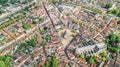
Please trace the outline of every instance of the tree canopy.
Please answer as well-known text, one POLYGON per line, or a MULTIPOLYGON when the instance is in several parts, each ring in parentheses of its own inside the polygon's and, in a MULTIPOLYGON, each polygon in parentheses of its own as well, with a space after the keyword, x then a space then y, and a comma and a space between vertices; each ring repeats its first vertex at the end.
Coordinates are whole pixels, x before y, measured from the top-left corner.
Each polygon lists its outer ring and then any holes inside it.
POLYGON ((0 9, 0 14, 4 13, 4 10, 0 9))
POLYGON ((103 63, 106 59, 105 57, 102 57, 102 58, 103 63))
POLYGON ((109 34, 106 39, 105 41, 107 45, 107 48, 109 51, 115 53, 113 52, 118 53, 120 49, 120 44, 119 46, 120 40, 120 36, 119 36, 115 34, 109 34))
POLYGON ((0 0, 0 4, 2 4, 3 5, 8 3, 8 0, 0 0))
POLYGON ((58 67, 58 61, 53 54, 50 59, 45 62, 42 66, 43 67, 58 67))
POLYGON ((27 23, 24 23, 23 26, 24 29, 29 29, 30 27, 31 26, 27 23))
POLYGON ((45 33, 47 32, 45 31, 47 30, 43 29, 39 32, 43 35, 45 33))
POLYGON ((39 19, 34 19, 33 22, 33 24, 35 24, 39 23, 39 19))
POLYGON ((0 4, 3 5, 7 5, 9 3, 13 4, 17 2, 17 0, 0 0, 0 4))
POLYGON ((106 52, 102 52, 101 54, 100 52, 101 57, 106 57, 107 55, 107 53, 106 52))
POLYGON ((77 24, 78 22, 78 20, 72 20, 73 25, 74 24, 77 24))
POLYGON ((31 38, 33 39, 29 40, 27 40, 26 43, 31 46, 34 47, 35 47, 36 43, 36 39, 31 38))
POLYGON ((120 20, 119 21, 118 19, 117 24, 120 24, 120 20))
POLYGON ((106 8, 107 9, 112 7, 112 4, 111 3, 107 3, 104 8, 106 8))
POLYGON ((81 53, 80 58, 84 59, 86 57, 84 56, 86 55, 82 54, 81 53))
POLYGON ((49 34, 45 36, 47 37, 45 38, 47 42, 52 38, 50 36, 52 35, 49 34))
POLYGON ((8 54, 5 55, 1 56, 0 57, 0 67, 10 67, 10 64, 12 55, 8 54))
POLYGON ((6 67, 5 63, 2 61, 0 61, 0 67, 6 67))
POLYGON ((108 44, 109 44, 114 47, 119 45, 117 44, 120 43, 120 37, 118 35, 114 34, 109 34, 107 38, 108 40, 108 44))
POLYGON ((44 39, 41 43, 42 47, 43 46, 46 44, 46 40, 44 39))
POLYGON ((23 41, 17 49, 16 52, 22 51, 25 52, 27 50, 29 46, 34 47, 35 47, 36 43, 36 37, 32 37, 31 39, 27 40, 26 39, 24 43, 23 41))
POLYGON ((58 1, 56 0, 48 0, 54 4, 58 1))
POLYGON ((96 63, 96 57, 92 55, 90 56, 89 56, 87 60, 88 62, 94 64, 92 63, 96 63))
POLYGON ((120 17, 120 8, 116 9, 113 8, 113 9, 108 10, 109 15, 110 14, 113 14, 119 17, 120 17))

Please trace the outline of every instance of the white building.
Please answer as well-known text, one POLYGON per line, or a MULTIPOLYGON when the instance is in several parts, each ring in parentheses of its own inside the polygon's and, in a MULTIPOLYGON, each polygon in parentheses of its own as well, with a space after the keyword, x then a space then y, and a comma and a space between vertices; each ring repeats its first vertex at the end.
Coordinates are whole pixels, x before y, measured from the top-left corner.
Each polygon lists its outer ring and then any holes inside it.
POLYGON ((75 50, 75 52, 77 55, 84 54, 89 55, 93 54, 97 55, 101 52, 106 50, 107 47, 105 43, 99 43, 97 44, 89 45, 81 47, 77 47, 75 50))

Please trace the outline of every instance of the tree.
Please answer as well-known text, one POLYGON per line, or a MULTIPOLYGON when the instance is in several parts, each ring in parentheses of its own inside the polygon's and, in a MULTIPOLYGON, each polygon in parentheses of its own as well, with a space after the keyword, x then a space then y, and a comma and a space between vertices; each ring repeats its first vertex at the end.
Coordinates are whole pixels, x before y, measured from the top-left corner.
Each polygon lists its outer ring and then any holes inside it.
POLYGON ((46 43, 46 40, 44 39, 41 44, 43 47, 46 43))
POLYGON ((58 61, 55 57, 54 55, 50 57, 50 59, 45 62, 43 66, 42 64, 42 67, 58 67, 58 61))
POLYGON ((109 43, 112 47, 114 47, 118 45, 117 43, 118 43, 120 38, 117 38, 119 37, 115 34, 110 34, 108 35, 109 43))
POLYGON ((100 55, 102 56, 100 57, 106 57, 107 55, 107 53, 106 52, 102 52, 100 55))
POLYGON ((119 14, 119 10, 115 9, 112 11, 113 14, 118 15, 119 14))
POLYGON ((5 60, 6 57, 4 56, 0 56, 0 60, 5 60))
POLYGON ((92 56, 89 56, 87 60, 88 62, 94 64, 92 63, 96 63, 96 57, 91 55, 92 56))
POLYGON ((112 59, 115 59, 115 56, 111 54, 108 56, 112 59))
POLYGON ((113 48, 113 52, 118 53, 119 51, 119 49, 115 48, 113 48))
POLYGON ((120 20, 119 21, 118 19, 117 24, 120 24, 120 20))
POLYGON ((105 6, 106 10, 107 9, 112 7, 112 4, 111 3, 107 3, 105 6))
POLYGON ((77 31, 74 29, 72 29, 71 32, 75 33, 77 31))
POLYGON ((25 14, 26 16, 27 12, 26 10, 25 10, 23 10, 23 14, 25 14))
POLYGON ((45 31, 47 30, 43 29, 39 32, 43 35, 45 33, 47 32, 45 31))
POLYGON ((42 22, 43 20, 43 18, 39 17, 39 22, 42 22))
POLYGON ((8 5, 9 3, 13 4, 17 2, 17 0, 0 0, 0 5, 8 5))
POLYGON ((35 19, 34 21, 33 19, 33 24, 35 24, 39 23, 39 19, 35 19))
POLYGON ((76 20, 72 20, 73 25, 74 24, 77 24, 79 22, 76 20))
POLYGON ((117 44, 120 43, 120 36, 117 36, 116 39, 116 41, 115 41, 117 44))
POLYGON ((120 9, 113 9, 115 8, 108 10, 108 11, 109 14, 113 14, 119 17, 120 17, 120 9))
POLYGON ((27 44, 24 42, 19 45, 21 46, 25 46, 23 47, 27 48, 27 44))
POLYGON ((35 47, 36 43, 36 40, 35 39, 31 39, 31 40, 26 41, 28 45, 33 46, 31 47, 35 47))
POLYGON ((46 65, 45 63, 46 67, 49 67, 51 64, 51 60, 46 61, 46 65))
POLYGON ((13 57, 9 54, 5 54, 7 55, 0 56, 0 67, 10 67, 11 57, 13 57))
POLYGON ((17 0, 11 0, 11 1, 9 2, 13 4, 17 2, 17 0))
POLYGON ((58 1, 55 0, 48 0, 54 4, 58 1))
POLYGON ((42 67, 47 67, 44 65, 46 64, 42 65, 42 67))
POLYGON ((120 17, 120 10, 117 16, 120 17))
POLYGON ((52 67, 58 67, 58 62, 56 58, 54 57, 51 58, 52 62, 52 67))
POLYGON ((4 10, 0 9, 0 14, 4 13, 4 10))
POLYGON ((88 62, 91 63, 95 63, 94 59, 93 58, 89 58, 88 62))
POLYGON ((106 60, 105 56, 104 58, 103 56, 101 60, 104 62, 106 60))
POLYGON ((70 67, 67 63, 65 66, 66 67, 70 67))
POLYGON ((31 26, 27 23, 24 23, 23 26, 24 29, 29 29, 30 27, 31 26))
POLYGON ((71 34, 72 37, 75 37, 75 34, 71 34))
POLYGON ((2 61, 0 61, 0 67, 6 67, 5 63, 2 61))
POLYGON ((86 55, 82 54, 81 53, 80 58, 84 59, 86 57, 84 56, 86 55))
POLYGON ((120 40, 120 36, 115 34, 109 34, 106 39, 105 42, 107 44, 107 48, 110 52, 114 53, 118 53, 120 49, 120 44, 119 46, 120 40))
POLYGON ((51 38, 49 33, 48 36, 47 34, 45 39, 47 40, 45 41, 49 41, 51 38))
POLYGON ((11 59, 10 57, 7 57, 5 61, 6 67, 9 67, 11 59))
POLYGON ((0 0, 0 5, 4 5, 8 3, 8 0, 0 0))

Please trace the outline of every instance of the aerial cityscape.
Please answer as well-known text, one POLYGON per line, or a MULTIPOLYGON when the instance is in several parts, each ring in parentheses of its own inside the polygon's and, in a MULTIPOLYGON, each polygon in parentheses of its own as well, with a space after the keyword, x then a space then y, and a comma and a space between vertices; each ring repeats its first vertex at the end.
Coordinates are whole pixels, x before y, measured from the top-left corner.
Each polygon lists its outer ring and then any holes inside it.
POLYGON ((120 0, 0 0, 0 67, 120 67, 120 0))

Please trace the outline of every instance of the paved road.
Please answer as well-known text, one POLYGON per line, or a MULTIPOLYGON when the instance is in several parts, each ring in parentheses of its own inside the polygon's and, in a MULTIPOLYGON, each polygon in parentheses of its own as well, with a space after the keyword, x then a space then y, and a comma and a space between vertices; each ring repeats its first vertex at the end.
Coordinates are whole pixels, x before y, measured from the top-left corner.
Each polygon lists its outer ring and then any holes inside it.
POLYGON ((111 21, 109 21, 106 25, 102 30, 102 31, 98 33, 98 34, 93 37, 94 39, 100 34, 110 25, 111 21))
POLYGON ((42 2, 44 8, 49 18, 50 19, 54 29, 55 27, 55 26, 52 19, 49 14, 46 7, 45 8, 45 4, 46 3, 42 2))

